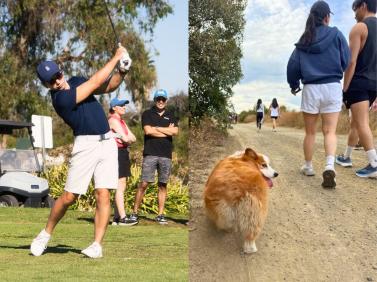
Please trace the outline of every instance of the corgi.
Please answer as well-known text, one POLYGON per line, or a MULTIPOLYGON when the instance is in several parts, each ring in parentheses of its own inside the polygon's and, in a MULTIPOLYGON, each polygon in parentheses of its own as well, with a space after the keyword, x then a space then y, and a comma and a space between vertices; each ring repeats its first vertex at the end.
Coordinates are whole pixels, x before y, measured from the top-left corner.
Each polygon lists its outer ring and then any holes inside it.
POLYGON ((257 153, 248 147, 245 151, 238 152, 220 161, 214 168, 207 181, 204 192, 204 201, 206 213, 209 219, 212 220, 219 229, 228 231, 235 230, 239 230, 243 238, 243 252, 247 254, 257 252, 255 241, 262 229, 267 215, 268 207, 268 196, 269 190, 273 185, 272 178, 277 177, 278 173, 270 166, 268 157, 257 153))

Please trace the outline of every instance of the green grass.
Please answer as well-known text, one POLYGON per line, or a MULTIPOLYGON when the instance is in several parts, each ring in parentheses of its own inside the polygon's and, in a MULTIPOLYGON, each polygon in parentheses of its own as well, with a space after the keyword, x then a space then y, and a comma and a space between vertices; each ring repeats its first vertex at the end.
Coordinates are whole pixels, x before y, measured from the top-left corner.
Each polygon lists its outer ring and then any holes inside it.
POLYGON ((13 208, 0 208, 0 265, 1 281, 188 281, 188 229, 183 225, 171 222, 166 226, 161 226, 146 219, 142 220, 138 225, 133 227, 113 226, 108 227, 103 246, 104 258, 96 260, 85 258, 79 253, 85 248, 92 242, 93 234, 93 213, 74 211, 70 210, 56 228, 45 253, 39 257, 33 257, 29 252, 29 247, 32 240, 40 231, 44 227, 49 213, 49 209, 13 208))

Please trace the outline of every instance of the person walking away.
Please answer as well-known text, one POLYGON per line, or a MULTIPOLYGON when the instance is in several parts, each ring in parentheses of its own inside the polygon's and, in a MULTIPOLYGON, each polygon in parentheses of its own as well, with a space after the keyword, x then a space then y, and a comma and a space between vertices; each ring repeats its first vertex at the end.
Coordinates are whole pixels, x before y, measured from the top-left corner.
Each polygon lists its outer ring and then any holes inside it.
POLYGON ((276 132, 276 121, 278 118, 280 114, 279 106, 276 98, 273 98, 272 102, 271 103, 269 108, 270 112, 270 116, 272 120, 273 126, 273 132, 276 132))
POLYGON ((154 106, 142 114, 142 124, 144 132, 144 147, 143 154, 142 175, 140 184, 136 193, 133 211, 129 218, 129 222, 138 222, 138 210, 144 196, 149 183, 154 183, 155 179, 155 172, 157 169, 158 175, 158 214, 155 220, 160 224, 168 224, 164 214, 164 206, 167 194, 167 183, 170 175, 172 163, 173 136, 178 135, 178 122, 172 113, 166 110, 168 96, 167 91, 160 89, 154 92, 154 106))
POLYGON ((115 98, 110 101, 109 117, 108 119, 110 128, 117 136, 116 140, 118 149, 118 184, 115 196, 114 215, 112 225, 133 225, 136 223, 129 222, 126 214, 124 202, 124 195, 127 184, 127 178, 131 176, 129 150, 129 145, 136 142, 136 138, 125 122, 122 117, 126 112, 126 106, 130 102, 127 100, 120 100, 115 98))
POLYGON ((118 181, 117 147, 115 141, 112 137, 106 115, 101 105, 93 95, 109 93, 117 89, 123 80, 132 62, 125 48, 120 45, 115 54, 103 68, 98 71, 88 80, 83 77, 73 76, 67 81, 59 67, 54 61, 42 61, 37 68, 37 74, 43 85, 49 89, 53 106, 57 113, 73 131, 75 138, 69 166, 68 175, 63 194, 57 199, 51 210, 46 226, 31 243, 30 252, 35 256, 40 256, 44 252, 56 226, 65 214, 69 206, 71 206, 81 194, 85 194, 92 176, 94 175, 95 187, 96 208, 94 222, 94 242, 81 253, 90 258, 102 258, 102 243, 108 223, 110 212, 110 194, 108 189, 116 189, 118 181), (119 63, 118 71, 111 75, 119 63))
POLYGON ((261 99, 259 99, 257 100, 256 111, 256 120, 258 131, 262 130, 261 129, 262 124, 264 117, 264 106, 261 99))
MULTIPOLYGON (((372 133, 369 124, 369 109, 376 100, 377 88, 377 23, 376 12, 377 0, 355 0, 352 6, 357 22, 353 27, 350 33, 349 38, 351 54, 351 62, 345 73, 343 89, 344 95, 344 100, 346 107, 351 109, 352 114, 351 125, 351 130, 356 130, 361 144, 365 150, 368 160, 368 165, 365 167, 356 171, 357 177, 377 177, 377 156, 372 133)), ((353 166, 349 155, 346 150, 346 155, 337 157, 337 163, 344 166, 346 164, 353 166)), ((349 139, 347 148, 350 152, 356 144, 355 139, 349 139)))
POLYGON ((350 54, 347 42, 342 33, 335 27, 329 27, 331 10, 328 4, 324 1, 316 1, 312 6, 306 24, 305 30, 298 42, 289 60, 287 68, 287 80, 290 86, 292 95, 296 93, 300 90, 300 79, 304 85, 302 94, 301 109, 303 113, 305 128, 305 136, 303 144, 305 162, 300 171, 307 176, 311 176, 315 175, 312 163, 313 152, 315 143, 316 125, 319 115, 321 115, 322 125, 322 132, 324 136, 324 145, 326 157, 326 161, 324 170, 322 174, 323 178, 322 186, 325 188, 335 188, 336 184, 336 173, 334 167, 336 147, 336 130, 339 114, 342 104, 342 90, 340 82, 343 76, 344 71, 348 65, 350 54))

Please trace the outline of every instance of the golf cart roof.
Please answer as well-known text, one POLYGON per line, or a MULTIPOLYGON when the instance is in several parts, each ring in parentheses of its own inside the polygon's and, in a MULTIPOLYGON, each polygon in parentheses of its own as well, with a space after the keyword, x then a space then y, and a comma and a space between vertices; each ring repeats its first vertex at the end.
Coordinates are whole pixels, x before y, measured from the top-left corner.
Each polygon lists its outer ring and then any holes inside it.
POLYGON ((19 129, 26 128, 30 129, 33 125, 32 123, 28 122, 21 122, 5 120, 0 120, 0 134, 11 134, 13 129, 19 129))

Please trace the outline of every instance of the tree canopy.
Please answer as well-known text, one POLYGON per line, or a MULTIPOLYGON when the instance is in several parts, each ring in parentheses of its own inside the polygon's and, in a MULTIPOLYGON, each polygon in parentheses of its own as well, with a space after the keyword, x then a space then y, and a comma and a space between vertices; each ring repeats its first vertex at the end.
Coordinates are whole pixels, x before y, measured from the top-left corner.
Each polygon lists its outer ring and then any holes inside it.
POLYGON ((241 78, 242 74, 240 60, 242 56, 241 46, 245 21, 243 15, 246 5, 247 0, 211 0, 205 1, 195 0, 191 0, 189 6, 189 72, 190 76, 189 89, 190 109, 192 120, 196 121, 205 115, 211 116, 219 122, 223 124, 228 122, 229 105, 229 98, 233 95, 232 88, 241 78))

